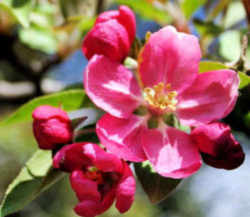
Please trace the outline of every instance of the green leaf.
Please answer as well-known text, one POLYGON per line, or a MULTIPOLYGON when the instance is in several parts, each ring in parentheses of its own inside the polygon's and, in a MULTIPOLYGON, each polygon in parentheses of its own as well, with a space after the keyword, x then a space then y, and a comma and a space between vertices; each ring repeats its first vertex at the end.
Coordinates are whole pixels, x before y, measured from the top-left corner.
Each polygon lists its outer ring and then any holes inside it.
POLYGON ((34 99, 20 107, 16 112, 6 119, 4 120, 0 123, 0 127, 5 126, 9 124, 15 124, 30 121, 32 120, 32 113, 35 108, 41 105, 46 105, 57 106, 57 107, 61 106, 62 109, 66 111, 70 111, 75 110, 81 107, 81 105, 85 104, 85 107, 89 105, 89 101, 84 92, 83 89, 77 89, 73 90, 70 90, 57 93, 45 96, 39 97, 34 99))
POLYGON ((249 76, 242 72, 239 72, 240 82, 239 89, 241 89, 249 85, 250 85, 250 76, 249 76))
POLYGON ((232 2, 229 6, 227 10, 226 15, 224 19, 224 24, 225 28, 229 28, 244 19, 245 19, 246 15, 246 13, 243 5, 242 2, 232 2))
POLYGON ((210 71, 214 70, 227 69, 229 68, 225 65, 219 62, 209 61, 201 61, 199 67, 199 72, 201 73, 210 71))
POLYGON ((223 33, 219 38, 219 54, 227 60, 230 61, 236 61, 239 59, 241 52, 241 35, 239 31, 235 31, 235 30, 233 31, 228 31, 223 33))
POLYGON ((29 16, 32 10, 32 0, 3 0, 1 1, 0 2, 0 7, 1 7, 6 10, 15 17, 17 21, 25 27, 28 27, 29 25, 29 16))
POLYGON ((48 28, 44 28, 36 26, 31 26, 33 27, 20 29, 19 33, 20 39, 23 43, 32 48, 35 49, 42 51, 46 53, 51 54, 56 52, 58 48, 58 42, 55 35, 53 31, 52 31, 48 28))
MULTIPOLYGON (((210 61, 201 61, 199 67, 199 72, 201 73, 214 70, 227 69, 231 69, 222 63, 210 61)), ((238 71, 238 73, 240 80, 239 89, 241 89, 249 85, 250 85, 250 76, 249 76, 242 72, 238 71)))
POLYGON ((165 25, 169 23, 172 19, 167 13, 168 12, 159 9, 155 7, 151 4, 148 2, 144 0, 117 0, 115 1, 119 4, 127 5, 132 8, 135 12, 139 13, 142 17, 149 19, 151 19, 161 24, 161 25, 165 25))
POLYGON ((134 165, 136 174, 144 190, 152 203, 157 203, 165 199, 177 186, 181 181, 181 179, 174 179, 168 178, 161 176, 154 171, 151 165, 148 161, 146 161, 142 163, 135 163, 134 165))
POLYGON ((197 9, 203 5, 206 1, 207 0, 183 0, 181 4, 181 8, 184 14, 187 19, 191 19, 190 18, 197 9))
POLYGON ((19 174, 9 186, 5 194, 2 202, 0 208, 0 217, 3 217, 7 215, 18 211, 22 209, 26 205, 34 199, 40 194, 62 178, 65 175, 61 172, 52 168, 52 160, 51 151, 46 151, 38 150, 33 156, 25 165, 19 174))
POLYGON ((246 127, 250 129, 250 110, 244 117, 244 124, 245 122, 246 127))

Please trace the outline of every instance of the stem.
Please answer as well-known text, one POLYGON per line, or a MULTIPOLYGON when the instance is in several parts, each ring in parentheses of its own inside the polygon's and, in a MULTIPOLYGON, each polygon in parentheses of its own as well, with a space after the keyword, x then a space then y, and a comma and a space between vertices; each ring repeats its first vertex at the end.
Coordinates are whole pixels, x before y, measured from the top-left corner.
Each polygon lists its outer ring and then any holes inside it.
POLYGON ((243 5, 244 5, 247 16, 248 26, 249 29, 250 27, 250 4, 249 0, 242 0, 243 5))
POLYGON ((103 10, 104 6, 104 0, 97 0, 96 14, 96 15, 100 14, 103 10))

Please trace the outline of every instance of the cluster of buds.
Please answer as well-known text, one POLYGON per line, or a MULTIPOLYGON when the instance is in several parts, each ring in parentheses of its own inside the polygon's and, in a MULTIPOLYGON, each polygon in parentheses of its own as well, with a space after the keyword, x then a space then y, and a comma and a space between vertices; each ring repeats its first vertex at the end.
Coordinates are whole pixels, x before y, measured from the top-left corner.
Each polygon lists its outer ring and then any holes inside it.
POLYGON ((63 110, 49 106, 38 107, 33 113, 33 124, 34 134, 41 149, 50 149, 56 151, 53 161, 53 166, 70 174, 70 180, 72 188, 75 192, 79 202, 75 208, 75 212, 80 216, 93 217, 104 212, 116 201, 116 208, 122 213, 127 211, 131 206, 134 199, 135 187, 135 180, 132 172, 126 161, 137 162, 148 160, 160 175, 173 178, 184 178, 190 176, 200 168, 202 159, 207 164, 216 168, 235 169, 244 162, 244 153, 240 145, 232 135, 230 127, 217 121, 227 115, 233 108, 238 96, 238 89, 239 80, 236 72, 229 70, 214 71, 198 74, 198 67, 201 55, 197 38, 188 34, 178 33, 173 27, 167 26, 149 37, 138 58, 138 71, 134 74, 121 63, 127 57, 135 36, 135 17, 132 11, 126 6, 122 6, 116 11, 103 12, 97 19, 92 30, 86 36, 83 43, 83 52, 90 61, 85 71, 84 86, 89 97, 97 106, 107 112, 97 123, 96 132, 104 149, 98 145, 84 141, 80 143, 73 143, 73 130, 70 119, 63 110), (193 130, 189 134, 180 129, 183 124, 193 130), (182 51, 187 48, 186 52, 182 51))
POLYGON ((116 208, 122 213, 126 212, 131 206, 133 202, 136 187, 136 183, 132 172, 128 164, 111 153, 108 153, 96 144, 88 143, 72 143, 73 131, 70 120, 66 112, 61 109, 46 105, 35 109, 33 113, 33 126, 34 134, 38 144, 41 149, 53 150, 57 151, 53 159, 53 164, 54 168, 70 173, 70 180, 73 191, 74 190, 79 201, 78 205, 75 207, 75 211, 78 215, 86 217, 93 217, 102 213, 108 209, 116 199, 116 208))

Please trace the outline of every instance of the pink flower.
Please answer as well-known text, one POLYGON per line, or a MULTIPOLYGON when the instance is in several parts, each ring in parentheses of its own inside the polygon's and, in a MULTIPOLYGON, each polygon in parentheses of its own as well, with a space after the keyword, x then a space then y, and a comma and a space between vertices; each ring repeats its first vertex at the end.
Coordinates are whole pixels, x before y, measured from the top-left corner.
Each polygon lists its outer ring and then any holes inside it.
POLYGON ((131 46, 135 37, 136 25, 135 21, 135 17, 132 11, 128 7, 124 6, 120 6, 118 12, 117 10, 105 12, 99 15, 92 30, 87 34, 83 42, 83 52, 89 60, 94 54, 100 54, 105 56, 115 61, 122 61, 128 54, 131 46))
POLYGON ((237 168, 243 163, 245 156, 241 146, 234 138, 232 134, 229 126, 222 123, 216 122, 209 124, 205 125, 201 125, 193 130, 191 134, 193 138, 197 144, 199 148, 202 153, 202 155, 204 162, 211 166, 218 168, 228 169, 228 170, 237 168))
POLYGON ((71 142, 72 138, 72 133, 71 122, 66 112, 65 112, 59 108, 51 107, 53 106, 43 105, 45 106, 40 106, 36 108, 33 112, 32 116, 34 120, 33 123, 33 129, 34 135, 37 141, 40 148, 43 149, 53 149, 57 147, 57 145, 66 144, 71 142))
POLYGON ((101 142, 109 151, 126 160, 137 162, 148 160, 153 164, 155 170, 163 176, 175 178, 184 178, 196 172, 201 167, 201 158, 197 145, 193 143, 190 135, 178 129, 178 125, 194 126, 211 122, 222 118, 231 112, 237 99, 239 79, 235 71, 227 70, 210 71, 202 74, 198 73, 201 54, 198 39, 194 36, 183 33, 178 33, 173 27, 168 26, 153 34, 151 36, 138 57, 138 73, 133 73, 122 65, 101 55, 95 55, 90 61, 85 72, 84 84, 87 94, 96 105, 107 112, 97 123, 97 133, 101 142))
POLYGON ((55 168, 60 168, 71 173, 70 179, 71 185, 79 200, 79 204, 75 207, 75 211, 78 215, 86 217, 93 217, 106 211, 113 203, 116 198, 116 207, 122 214, 130 208, 133 203, 136 185, 132 172, 127 163, 121 160, 114 155, 106 152, 96 144, 86 143, 77 143, 65 146, 55 155, 53 163, 55 168))

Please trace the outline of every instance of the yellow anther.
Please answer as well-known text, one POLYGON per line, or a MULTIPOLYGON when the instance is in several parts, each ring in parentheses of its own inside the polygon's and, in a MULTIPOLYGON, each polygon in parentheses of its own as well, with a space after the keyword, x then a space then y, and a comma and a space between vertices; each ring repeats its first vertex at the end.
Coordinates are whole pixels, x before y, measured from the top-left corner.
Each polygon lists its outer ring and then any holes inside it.
POLYGON ((175 91, 169 91, 171 90, 171 86, 170 84, 164 85, 164 83, 160 82, 159 84, 155 85, 151 88, 147 87, 148 88, 144 88, 144 97, 148 104, 155 108, 159 108, 160 110, 164 110, 168 109, 171 111, 175 111, 176 109, 177 99, 176 101, 177 92, 175 91))
POLYGON ((150 38, 152 33, 149 31, 148 31, 145 36, 145 38, 146 44, 149 40, 149 38, 150 38))

